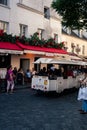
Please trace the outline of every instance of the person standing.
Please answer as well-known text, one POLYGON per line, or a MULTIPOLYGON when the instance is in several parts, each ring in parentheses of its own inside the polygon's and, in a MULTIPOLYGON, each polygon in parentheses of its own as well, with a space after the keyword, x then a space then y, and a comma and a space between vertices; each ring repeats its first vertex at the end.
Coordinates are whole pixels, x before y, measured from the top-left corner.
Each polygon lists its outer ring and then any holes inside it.
POLYGON ((86 70, 83 80, 80 80, 81 87, 79 91, 78 98, 78 100, 82 100, 82 108, 78 111, 80 111, 80 114, 87 114, 87 72, 86 70), (81 91, 81 92, 80 93, 80 91, 81 91), (81 95, 80 96, 80 94, 81 94, 81 95))
POLYGON ((7 78, 7 94, 10 90, 12 94, 13 93, 14 87, 14 75, 12 70, 12 66, 10 65, 7 69, 6 80, 7 78))
POLYGON ((14 84, 16 84, 17 72, 18 72, 16 67, 15 66, 13 70, 14 78, 14 84))

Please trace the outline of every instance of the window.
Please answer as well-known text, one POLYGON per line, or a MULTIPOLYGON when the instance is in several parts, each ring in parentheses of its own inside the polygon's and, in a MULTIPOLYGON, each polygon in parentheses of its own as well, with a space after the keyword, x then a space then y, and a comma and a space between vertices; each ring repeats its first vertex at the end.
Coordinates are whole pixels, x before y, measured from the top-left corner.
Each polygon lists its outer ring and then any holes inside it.
POLYGON ((44 7, 44 17, 48 19, 50 18, 50 9, 46 7, 44 7))
MULTIPOLYGON (((34 64, 34 67, 35 71, 39 72, 41 67, 41 64, 34 64)), ((35 57, 34 60, 35 61, 41 57, 35 57)))
POLYGON ((57 44, 58 42, 58 34, 54 34, 54 39, 57 44))
POLYGON ((27 34, 27 30, 28 26, 26 25, 20 24, 20 36, 26 36, 27 34))
POLYGON ((42 39, 43 37, 43 29, 38 29, 38 35, 39 39, 42 39))
POLYGON ((82 49, 82 53, 84 56, 85 52, 85 46, 83 44, 82 49))
POLYGON ((79 46, 79 45, 78 43, 75 49, 75 50, 78 55, 81 50, 79 46))
POLYGON ((6 0, 0 0, 0 4, 7 5, 8 3, 8 1, 6 0))
POLYGON ((3 21, 0 21, 0 29, 4 30, 4 32, 7 32, 8 30, 8 23, 3 21))
POLYGON ((83 34, 83 30, 78 30, 78 36, 82 38, 83 34))
POLYGON ((74 43, 71 43, 72 54, 73 52, 74 54, 75 48, 76 47, 74 43))
POLYGON ((67 28, 67 32, 70 36, 71 34, 71 29, 69 28, 67 28))
POLYGON ((19 3, 22 4, 23 0, 19 0, 19 3))

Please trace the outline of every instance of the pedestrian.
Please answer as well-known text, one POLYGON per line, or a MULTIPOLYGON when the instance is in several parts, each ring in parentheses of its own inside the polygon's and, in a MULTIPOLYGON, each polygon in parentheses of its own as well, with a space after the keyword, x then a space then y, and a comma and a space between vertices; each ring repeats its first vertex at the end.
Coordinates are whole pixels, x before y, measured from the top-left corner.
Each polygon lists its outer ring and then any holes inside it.
POLYGON ((24 73, 22 69, 23 68, 19 68, 17 74, 16 80, 18 85, 24 85, 24 73))
POLYGON ((14 67, 13 71, 14 77, 14 84, 16 84, 17 80, 16 82, 17 75, 17 71, 18 73, 17 68, 18 67, 14 67))
POLYGON ((13 72, 15 76, 16 77, 18 70, 17 72, 17 67, 14 67, 13 72))
POLYGON ((78 95, 78 100, 81 100, 82 102, 82 108, 78 111, 80 111, 80 114, 87 114, 87 70, 84 75, 84 78, 81 80, 80 78, 80 87, 78 95))
POLYGON ((10 90, 12 94, 13 93, 14 87, 14 75, 12 69, 12 65, 10 65, 7 69, 6 79, 7 81, 7 94, 10 90))

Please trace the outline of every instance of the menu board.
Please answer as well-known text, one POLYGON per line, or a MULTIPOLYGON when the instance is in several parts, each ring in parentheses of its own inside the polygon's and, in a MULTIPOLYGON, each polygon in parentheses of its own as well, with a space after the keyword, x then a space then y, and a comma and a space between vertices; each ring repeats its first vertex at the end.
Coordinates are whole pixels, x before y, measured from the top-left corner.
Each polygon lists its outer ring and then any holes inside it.
POLYGON ((6 74, 7 70, 6 68, 0 68, 0 79, 5 79, 6 74))

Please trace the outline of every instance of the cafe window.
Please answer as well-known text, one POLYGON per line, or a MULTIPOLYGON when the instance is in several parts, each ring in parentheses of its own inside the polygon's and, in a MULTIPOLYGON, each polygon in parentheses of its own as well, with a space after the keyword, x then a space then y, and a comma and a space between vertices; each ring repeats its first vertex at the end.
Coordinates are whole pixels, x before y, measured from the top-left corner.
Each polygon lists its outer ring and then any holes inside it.
POLYGON ((8 55, 9 54, 6 55, 2 54, 4 55, 0 54, 0 68, 7 68, 11 63, 11 55, 10 54, 8 55))
MULTIPOLYGON (((35 71, 39 72, 41 68, 41 64, 34 64, 34 67, 35 71)), ((41 57, 35 57, 34 60, 35 61, 39 59, 41 57)))

